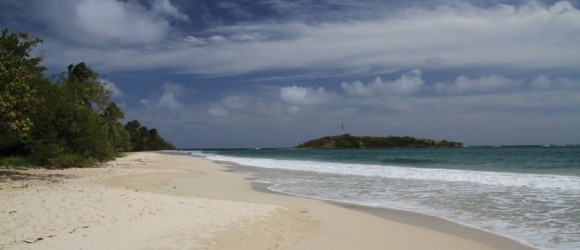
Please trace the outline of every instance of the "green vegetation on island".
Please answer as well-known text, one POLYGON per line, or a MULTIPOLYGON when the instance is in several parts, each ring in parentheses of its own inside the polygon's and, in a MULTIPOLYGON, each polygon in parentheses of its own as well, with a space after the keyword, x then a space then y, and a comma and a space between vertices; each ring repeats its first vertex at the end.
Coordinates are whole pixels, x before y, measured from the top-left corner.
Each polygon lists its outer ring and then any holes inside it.
POLYGON ((84 63, 69 66, 66 73, 62 73, 56 81, 49 80, 44 74, 45 68, 39 65, 42 58, 30 56, 31 50, 43 40, 31 39, 26 33, 14 34, 3 28, 0 39, 0 165, 38 165, 68 167, 73 166, 88 166, 114 159, 122 152, 132 151, 174 149, 172 145, 168 143, 159 135, 157 130, 144 127, 137 121, 132 121, 124 125, 118 120, 126 118, 118 105, 111 100, 111 90, 107 89, 99 79, 97 73, 93 71, 84 63))
POLYGON ((324 137, 308 141, 295 147, 301 149, 348 149, 371 148, 423 148, 430 147, 428 148, 439 147, 463 147, 462 143, 458 142, 417 138, 407 136, 401 137, 394 136, 384 137, 360 136, 354 136, 347 134, 324 137))

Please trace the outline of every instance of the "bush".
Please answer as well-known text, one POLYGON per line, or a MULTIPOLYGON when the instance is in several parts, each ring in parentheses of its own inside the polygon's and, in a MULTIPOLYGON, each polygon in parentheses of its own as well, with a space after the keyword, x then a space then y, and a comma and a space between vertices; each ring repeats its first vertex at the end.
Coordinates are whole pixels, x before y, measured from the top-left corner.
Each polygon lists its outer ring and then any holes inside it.
POLYGON ((34 162, 28 157, 18 156, 14 156, 10 157, 6 157, 0 158, 0 167, 5 167, 9 168, 14 167, 26 167, 35 166, 34 162))
POLYGON ((93 157, 89 156, 84 156, 76 154, 71 152, 67 152, 62 146, 55 144, 38 144, 33 147, 31 160, 34 164, 39 165, 43 165, 55 167, 85 167, 94 165, 98 163, 99 161, 93 157))
POLYGON ((54 164, 59 156, 64 154, 64 150, 61 146, 54 144, 40 144, 40 143, 33 146, 31 151, 32 151, 31 157, 33 162, 39 165, 56 165, 54 164))

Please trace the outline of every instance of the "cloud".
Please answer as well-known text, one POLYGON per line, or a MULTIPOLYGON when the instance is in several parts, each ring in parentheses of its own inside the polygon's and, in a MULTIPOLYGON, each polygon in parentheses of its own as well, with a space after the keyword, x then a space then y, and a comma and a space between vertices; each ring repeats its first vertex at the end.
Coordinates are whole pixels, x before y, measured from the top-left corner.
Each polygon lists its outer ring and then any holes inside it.
POLYGON ((531 80, 530 84, 533 88, 547 90, 553 89, 574 90, 580 90, 580 80, 575 80, 564 77, 551 77, 543 75, 540 75, 531 80))
POLYGON ((221 117, 228 116, 229 114, 229 112, 222 107, 218 105, 214 106, 213 106, 208 109, 208 113, 212 116, 221 117))
POLYGON ((204 110, 204 114, 208 114, 215 117, 228 117, 229 121, 223 120, 221 122, 244 123, 259 123, 265 120, 274 119, 280 116, 284 111, 284 104, 280 102, 280 97, 269 90, 264 92, 264 89, 253 89, 250 94, 243 92, 239 92, 223 97, 217 101, 209 102, 201 104, 201 109, 204 110))
POLYGON ((221 8, 228 9, 232 15, 233 15, 240 18, 249 18, 253 15, 251 13, 247 11, 239 4, 228 2, 220 2, 216 4, 221 8))
POLYGON ((552 87, 552 80, 546 76, 542 76, 544 75, 534 78, 531 82, 530 85, 538 89, 548 89, 552 87))
POLYGON ((99 82, 101 82, 104 86, 104 88, 111 91, 112 92, 111 97, 115 99, 117 99, 123 96, 123 92, 111 81, 106 79, 100 79, 99 82))
POLYGON ((149 8, 136 1, 98 0, 70 0, 48 1, 35 0, 31 5, 31 18, 36 18, 48 28, 52 33, 57 35, 62 42, 67 43, 74 42, 78 45, 90 47, 95 46, 104 46, 112 48, 156 43, 165 40, 172 29, 170 22, 171 19, 187 21, 188 17, 168 0, 155 0, 149 8))
POLYGON ((434 84, 434 88, 439 91, 449 93, 479 92, 486 92, 501 89, 513 88, 518 87, 521 83, 520 81, 507 78, 503 76, 493 75, 482 76, 478 78, 470 78, 463 75, 456 78, 454 82, 449 83, 445 83, 441 82, 434 84))
POLYGON ((247 107, 248 105, 246 99, 240 96, 234 95, 229 95, 231 96, 224 97, 222 100, 222 102, 223 106, 228 108, 235 109, 242 109, 247 107))
POLYGON ((170 0, 155 0, 153 3, 152 8, 152 12, 157 14, 161 16, 163 15, 171 17, 177 20, 188 22, 190 21, 189 17, 185 14, 181 12, 178 8, 171 3, 170 0))
POLYGON ((152 108, 158 110, 179 110, 185 107, 179 97, 188 91, 186 89, 184 85, 169 83, 169 82, 164 84, 163 88, 163 92, 161 96, 157 98, 147 98, 141 100, 141 104, 149 108, 152 108))
POLYGON ((415 69, 403 74, 397 79, 393 81, 383 81, 380 77, 376 77, 374 81, 364 84, 360 81, 355 81, 351 83, 344 82, 340 85, 347 95, 360 96, 387 95, 395 95, 399 94, 404 95, 409 95, 420 91, 423 86, 424 82, 421 76, 422 74, 421 70, 415 69))
POLYGON ((222 98, 221 102, 209 104, 209 108, 207 110, 208 114, 212 116, 218 117, 222 117, 229 116, 230 112, 229 109, 238 111, 236 112, 245 111, 249 111, 245 109, 247 109, 249 105, 247 100, 241 96, 237 95, 232 95, 222 98))
MULTIPOLYGON (((580 120, 577 115, 580 111, 580 87, 573 87, 571 83, 580 86, 578 78, 567 78, 543 75, 532 75, 525 79, 515 81, 521 83, 511 90, 500 86, 483 91, 473 90, 475 94, 449 94, 426 87, 435 84, 428 76, 417 95, 390 95, 385 98, 371 98, 340 95, 323 88, 299 86, 289 86, 274 89, 259 87, 241 88, 211 102, 180 109, 175 112, 160 112, 154 109, 144 109, 138 118, 166 128, 187 132, 176 134, 174 140, 188 146, 197 143, 202 147, 227 143, 248 143, 248 137, 255 137, 257 141, 272 140, 272 146, 292 146, 307 138, 331 134, 338 130, 341 123, 345 123, 349 132, 361 135, 410 135, 423 137, 459 140, 469 144, 540 143, 544 140, 552 140, 557 143, 572 142, 579 138, 576 127, 580 120), (316 106, 312 100, 330 95, 329 100, 316 106), (548 82, 547 87, 531 84, 540 80, 548 82), (240 129, 236 133, 228 134, 232 127, 240 129), (224 139, 216 140, 215 135, 224 139)), ((448 76, 449 80, 444 82, 452 84, 463 75, 457 74, 448 76)), ((486 77, 469 77, 472 82, 486 77)), ((391 83, 402 77, 393 77, 391 83)), ((157 97, 149 100, 161 99, 157 97)))
POLYGON ((449 94, 478 93, 503 92, 503 93, 523 91, 524 92, 530 92, 538 94, 544 91, 575 91, 580 90, 580 81, 564 77, 553 77, 542 75, 537 76, 528 81, 517 79, 508 78, 504 76, 496 75, 486 75, 474 78, 463 75, 461 75, 451 82, 438 82, 433 85, 433 90, 449 94))
POLYGON ((323 104, 327 102, 332 98, 332 94, 328 92, 322 87, 315 88, 295 86, 288 86, 280 89, 280 98, 286 103, 291 105, 300 106, 318 105, 323 104))
MULTIPOLYGON (((579 51, 580 35, 580 10, 567 1, 561 1, 548 5, 532 2, 516 5, 507 4, 480 6, 459 3, 422 6, 418 5, 387 11, 385 6, 369 9, 367 17, 352 18, 349 8, 342 8, 345 18, 338 20, 322 13, 315 22, 290 17, 279 20, 255 20, 232 25, 215 25, 210 28, 193 33, 172 24, 171 20, 180 20, 178 15, 162 14, 154 8, 147 8, 136 1, 90 0, 77 1, 63 0, 59 1, 38 1, 41 20, 60 36, 46 38, 47 45, 76 41, 86 46, 82 47, 52 46, 59 57, 47 57, 49 65, 64 65, 72 61, 87 61, 109 71, 138 70, 169 68, 183 73, 231 75, 272 70, 304 69, 320 72, 366 71, 373 69, 379 71, 397 68, 444 68, 506 68, 530 70, 545 69, 575 69, 580 63, 579 51)), ((265 1, 285 5, 284 1, 265 1)))
POLYGON ((186 35, 183 39, 186 43, 186 45, 188 45, 190 44, 195 46, 200 45, 204 45, 208 43, 202 39, 199 38, 192 35, 186 35))
POLYGON ((286 113, 291 114, 299 114, 301 112, 301 108, 296 106, 290 106, 286 107, 286 113))

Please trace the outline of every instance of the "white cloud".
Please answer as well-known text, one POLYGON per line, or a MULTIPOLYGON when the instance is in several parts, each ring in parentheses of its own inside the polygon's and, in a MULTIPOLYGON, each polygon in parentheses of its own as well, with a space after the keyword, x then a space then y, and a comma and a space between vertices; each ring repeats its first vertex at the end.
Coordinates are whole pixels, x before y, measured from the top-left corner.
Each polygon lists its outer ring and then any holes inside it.
POLYGON ((208 109, 208 113, 212 116, 221 117, 228 116, 229 114, 229 112, 222 107, 218 105, 214 106, 213 106, 208 109))
POLYGON ((212 116, 218 117, 222 117, 229 116, 230 112, 229 110, 236 110, 238 114, 242 114, 239 112, 243 112, 247 113, 252 110, 248 109, 250 103, 243 97, 239 95, 230 95, 222 98, 220 102, 214 103, 209 104, 207 110, 208 114, 212 116))
POLYGON ((252 14, 244 9, 242 6, 242 5, 234 3, 228 2, 219 2, 217 5, 222 8, 230 10, 231 13, 235 16, 243 18, 248 18, 252 16, 252 14))
POLYGON ((479 92, 486 92, 495 90, 500 89, 504 89, 518 87, 521 83, 521 81, 510 79, 503 76, 496 75, 492 75, 482 76, 478 78, 470 78, 463 75, 456 78, 454 82, 450 83, 446 83, 440 82, 435 84, 434 88, 439 91, 449 93, 479 92))
POLYGON ((215 43, 218 43, 225 42, 228 40, 224 37, 219 35, 214 35, 210 37, 209 36, 209 40, 215 43))
POLYGON ((204 45, 208 43, 202 39, 199 38, 191 35, 187 35, 183 38, 186 43, 196 46, 199 45, 204 45))
POLYGON ((460 95, 449 97, 440 97, 445 99, 446 105, 442 102, 438 103, 438 108, 443 109, 448 105, 463 112, 473 112, 493 114, 502 113, 507 113, 517 116, 519 112, 513 112, 514 108, 521 112, 532 113, 543 115, 549 115, 545 110, 560 110, 560 112, 576 112, 580 111, 580 91, 552 91, 538 92, 528 91, 526 92, 502 93, 497 93, 482 95, 470 95, 464 96, 460 95))
POLYGON ((365 85, 360 81, 356 81, 351 83, 343 82, 341 85, 342 89, 349 95, 360 96, 385 95, 385 94, 398 95, 398 94, 405 95, 413 94, 421 90, 425 81, 421 78, 422 73, 421 70, 415 69, 403 74, 397 79, 393 81, 384 81, 382 78, 378 77, 373 81, 365 85))
POLYGON ((552 87, 552 83, 551 79, 546 76, 542 75, 535 78, 531 81, 530 85, 535 88, 540 89, 548 89, 552 87))
POLYGON ((119 98, 123 96, 123 94, 122 90, 117 87, 112 81, 105 79, 100 79, 99 82, 101 82, 104 86, 104 88, 111 91, 112 92, 111 97, 114 98, 119 98))
POLYGON ((235 109, 241 109, 246 108, 248 104, 247 103, 246 99, 240 96, 234 95, 230 95, 232 96, 228 96, 222 99, 222 102, 223 106, 228 108, 235 109))
POLYGON ((565 89, 563 90, 570 89, 568 90, 576 89, 580 89, 580 80, 574 80, 564 77, 550 77, 543 75, 536 77, 530 82, 531 86, 537 89, 565 89))
POLYGON ((286 107, 286 113, 291 114, 297 114, 301 112, 301 108, 296 106, 290 106, 286 107))
POLYGON ((155 0, 152 7, 152 11, 157 13, 160 15, 166 15, 182 21, 190 21, 189 17, 185 14, 181 12, 178 8, 171 3, 170 0, 155 0))
POLYGON ((188 20, 187 16, 167 0, 155 0, 150 9, 136 1, 96 0, 71 0, 45 1, 37 0, 32 5, 33 18, 37 18, 53 32, 59 35, 67 43, 72 41, 84 46, 106 46, 105 49, 114 48, 120 46, 154 43, 165 40, 172 29, 169 20, 174 19, 184 21, 188 20))
POLYGON ((279 101, 279 97, 273 96, 271 92, 265 93, 258 93, 253 90, 252 95, 242 92, 238 92, 234 94, 223 97, 219 100, 214 102, 203 103, 201 106, 210 116, 221 117, 228 116, 231 120, 244 123, 262 121, 265 119, 270 119, 274 117, 278 117, 280 113, 284 112, 284 105, 279 101))
POLYGON ((206 31, 207 37, 188 36, 172 41, 166 36, 172 28, 167 19, 131 1, 127 2, 86 0, 78 2, 69 0, 55 4, 50 1, 43 5, 55 6, 44 11, 52 13, 47 20, 47 26, 62 32, 65 38, 73 40, 89 40, 101 44, 117 40, 124 44, 147 44, 164 41, 164 45, 119 49, 114 47, 90 48, 66 48, 59 58, 46 58, 55 65, 82 60, 101 65, 108 70, 148 69, 163 67, 196 74, 236 74, 275 69, 307 69, 335 71, 375 69, 382 70, 397 68, 426 68, 505 67, 518 69, 559 68, 573 68, 580 64, 579 50, 580 34, 577 29, 580 25, 580 11, 567 1, 559 1, 550 6, 530 2, 519 6, 501 5, 485 8, 466 4, 444 5, 437 7, 409 7, 402 11, 393 11, 383 14, 376 12, 366 19, 324 20, 309 23, 301 20, 293 20, 285 22, 247 22, 237 25, 215 27, 206 31), (71 19, 65 10, 57 9, 66 4, 77 7, 91 6, 82 8, 86 15, 78 15, 71 19))
POLYGON ((557 65, 577 65, 580 59, 571 55, 578 53, 578 48, 572 40, 580 40, 574 27, 580 25, 580 14, 578 10, 566 4, 558 3, 553 6, 563 6, 569 10, 561 14, 548 7, 537 5, 530 5, 526 8, 518 8, 503 6, 490 9, 482 9, 468 5, 460 7, 444 7, 433 9, 413 9, 388 18, 362 21, 350 21, 312 25, 293 23, 271 25, 267 24, 251 26, 233 26, 226 29, 233 34, 250 30, 266 33, 283 33, 290 38, 283 40, 278 39, 251 43, 229 43, 211 52, 220 53, 225 57, 212 58, 209 62, 216 60, 215 64, 221 66, 199 71, 214 70, 218 73, 229 72, 244 72, 264 69, 309 67, 332 68, 346 68, 375 66, 380 67, 398 66, 405 67, 413 67, 430 66, 435 59, 441 67, 507 65, 520 68, 539 67, 553 67, 557 65))
MULTIPOLYGON (((151 110, 143 117, 189 133, 177 135, 185 144, 192 143, 183 138, 205 138, 204 143, 215 143, 214 135, 240 142, 248 142, 240 137, 232 137, 226 132, 232 127, 239 128, 244 137, 253 136, 261 140, 272 137, 260 137, 263 133, 285 135, 284 139, 276 136, 273 146, 287 143, 291 146, 300 142, 304 133, 309 133, 322 135, 332 133, 334 124, 337 131, 341 123, 345 123, 349 132, 362 135, 408 135, 464 141, 470 144, 505 143, 541 142, 546 139, 564 142, 574 141, 579 138, 576 128, 580 120, 577 115, 580 111, 580 88, 571 89, 555 82, 575 82, 578 86, 578 78, 562 78, 551 76, 537 77, 533 75, 514 90, 477 92, 473 95, 443 95, 423 92, 419 95, 394 95, 387 98, 350 98, 339 95, 333 95, 326 89, 289 86, 285 89, 286 99, 282 99, 281 88, 274 92, 268 88, 244 89, 252 94, 240 92, 219 98, 212 103, 207 103, 174 112, 162 112, 151 110), (323 105, 315 105, 308 102, 321 93, 331 94, 332 98, 323 105), (542 78, 549 82, 548 88, 538 88, 530 82, 542 78), (300 127, 295 135, 285 136, 300 127), (557 132, 546 131, 547 126, 557 132), (190 133, 196 133, 196 136, 189 137, 190 133)), ((461 77, 450 76, 450 83, 461 77)), ((433 83, 428 81, 423 86, 429 86, 433 83)), ((422 91, 435 91, 425 87, 422 91)), ((481 79, 477 77, 469 80, 481 79)))
POLYGON ((298 106, 317 105, 322 104, 327 102, 332 98, 332 94, 328 92, 322 87, 315 88, 295 86, 288 86, 280 89, 280 96, 283 101, 288 104, 298 106))
MULTIPOLYGON (((369 96, 373 95, 372 88, 371 86, 372 82, 367 85, 366 85, 359 80, 353 82, 352 83, 344 82, 341 85, 342 89, 349 95, 369 96)), ((379 81, 383 82, 382 81, 378 76, 375 80, 375 82, 379 81)))
POLYGON ((178 98, 182 95, 187 92, 185 86, 177 84, 169 83, 169 82, 164 84, 163 88, 164 88, 162 95, 158 98, 149 98, 141 100, 141 104, 149 108, 161 110, 179 110, 185 107, 182 101, 178 98))
POLYGON ((164 93, 158 101, 156 106, 160 109, 167 109, 172 110, 179 109, 183 107, 183 105, 173 93, 164 93))

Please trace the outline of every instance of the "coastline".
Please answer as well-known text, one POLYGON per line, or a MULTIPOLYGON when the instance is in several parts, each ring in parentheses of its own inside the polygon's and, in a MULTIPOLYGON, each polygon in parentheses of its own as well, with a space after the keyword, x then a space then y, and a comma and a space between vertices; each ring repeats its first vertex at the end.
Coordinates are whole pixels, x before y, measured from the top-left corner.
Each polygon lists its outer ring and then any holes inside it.
MULTIPOLYGON (((451 235, 481 243, 495 249, 536 249, 531 246, 525 244, 514 239, 481 229, 442 218, 417 212, 390 208, 374 207, 335 201, 328 201, 322 200, 327 203, 334 206, 338 206, 354 210, 373 215, 382 219, 420 227, 451 235)), ((268 188, 271 185, 263 183, 252 182, 252 188, 257 191, 262 192, 279 195, 285 195, 295 197, 294 195, 273 191, 268 188)), ((230 172, 239 173, 235 168, 237 164, 225 162, 216 162, 220 165, 227 164, 226 167, 230 172)), ((315 198, 302 197, 308 199, 320 200, 315 198)))
MULTIPOLYGON (((487 245, 495 249, 536 249, 530 246, 513 239, 491 232, 438 217, 416 212, 389 208, 377 207, 373 207, 355 204, 332 201, 324 201, 329 204, 354 210, 369 214, 388 220, 416 226, 429 229, 447 234, 454 235, 462 238, 467 239, 487 245)), ((257 191, 281 195, 285 195, 294 196, 290 194, 279 193, 268 189, 269 184, 259 183, 253 183, 252 188, 257 191)))
POLYGON ((0 227, 0 248, 13 249, 100 249, 108 247, 128 249, 147 249, 151 248, 182 249, 386 249, 531 249, 526 246, 502 237, 482 231, 474 234, 486 234, 484 238, 467 236, 443 229, 453 222, 441 220, 427 221, 421 216, 415 216, 409 213, 399 214, 393 211, 340 204, 270 192, 253 184, 245 175, 227 170, 227 166, 199 158, 171 153, 148 152, 130 154, 100 168, 55 170, 1 170, 0 175, 0 220, 4 222, 0 227), (411 217, 419 222, 409 221, 400 217, 411 217))

